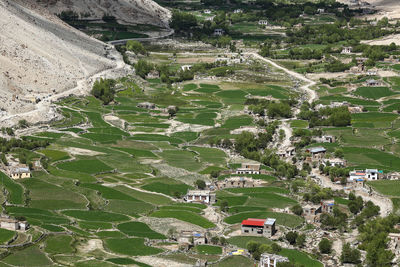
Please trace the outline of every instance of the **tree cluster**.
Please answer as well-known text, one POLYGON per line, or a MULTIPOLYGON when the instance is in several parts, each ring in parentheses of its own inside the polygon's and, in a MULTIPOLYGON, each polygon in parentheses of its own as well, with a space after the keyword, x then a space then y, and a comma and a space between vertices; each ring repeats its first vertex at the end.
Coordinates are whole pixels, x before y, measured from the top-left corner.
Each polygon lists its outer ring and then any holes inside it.
POLYGON ((105 79, 101 78, 100 80, 95 81, 95 82, 92 89, 91 94, 102 101, 105 106, 114 100, 115 89, 114 89, 116 82, 115 80, 111 79, 105 79))

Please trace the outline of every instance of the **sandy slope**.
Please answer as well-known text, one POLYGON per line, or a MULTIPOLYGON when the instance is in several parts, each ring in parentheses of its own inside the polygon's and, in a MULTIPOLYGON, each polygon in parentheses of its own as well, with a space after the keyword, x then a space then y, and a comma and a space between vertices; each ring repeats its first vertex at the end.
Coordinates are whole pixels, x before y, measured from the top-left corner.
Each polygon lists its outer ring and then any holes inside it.
POLYGON ((25 112, 33 108, 31 101, 36 97, 45 98, 76 86, 79 80, 116 65, 114 61, 105 57, 107 52, 104 44, 79 32, 50 16, 46 17, 34 10, 24 7, 13 1, 0 1, 0 108, 11 114, 25 112))

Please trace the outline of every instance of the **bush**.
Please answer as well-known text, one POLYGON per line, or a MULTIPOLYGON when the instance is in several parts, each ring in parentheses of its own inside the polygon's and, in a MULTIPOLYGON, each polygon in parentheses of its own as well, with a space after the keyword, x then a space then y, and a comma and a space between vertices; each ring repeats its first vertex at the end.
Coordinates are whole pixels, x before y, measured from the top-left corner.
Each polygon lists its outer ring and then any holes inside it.
POLYGON ((329 254, 331 251, 332 247, 332 243, 328 239, 324 238, 319 242, 319 249, 322 254, 329 254))
POLYGON ((136 54, 141 54, 145 55, 147 52, 143 45, 139 42, 138 41, 129 40, 126 44, 126 50, 134 52, 136 54))

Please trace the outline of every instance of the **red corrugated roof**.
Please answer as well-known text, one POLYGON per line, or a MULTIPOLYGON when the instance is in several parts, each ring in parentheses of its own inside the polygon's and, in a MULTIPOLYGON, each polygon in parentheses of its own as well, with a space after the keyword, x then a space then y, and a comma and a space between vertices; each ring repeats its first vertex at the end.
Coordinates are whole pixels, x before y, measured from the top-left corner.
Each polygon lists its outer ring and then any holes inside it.
POLYGON ((250 218, 246 220, 244 220, 242 221, 242 225, 257 226, 264 226, 264 224, 266 220, 264 219, 254 219, 250 218))

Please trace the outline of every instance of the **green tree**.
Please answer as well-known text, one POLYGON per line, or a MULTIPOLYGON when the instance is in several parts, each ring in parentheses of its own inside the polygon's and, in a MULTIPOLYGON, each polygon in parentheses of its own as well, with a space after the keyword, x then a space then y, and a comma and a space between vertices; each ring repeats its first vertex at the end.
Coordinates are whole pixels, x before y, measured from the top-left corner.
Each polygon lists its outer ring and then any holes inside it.
POLYGON ((105 79, 101 78, 100 80, 95 81, 95 82, 92 89, 91 94, 97 98, 103 101, 103 104, 106 105, 110 103, 110 102, 114 100, 114 96, 115 92, 114 87, 116 82, 112 79, 105 79))
POLYGON ((173 11, 169 26, 177 32, 186 32, 190 31, 193 27, 197 26, 197 21, 196 17, 192 14, 185 12, 177 11, 173 11))
POLYGON ((318 245, 319 249, 322 254, 328 254, 330 253, 332 248, 332 244, 331 241, 325 238, 322 238, 322 239, 319 243, 318 245))
POLYGON ((198 179, 195 183, 198 188, 198 189, 202 190, 206 188, 206 184, 205 181, 198 179))
POLYGON ((126 44, 126 50, 134 52, 136 54, 141 54, 145 55, 147 52, 143 45, 139 42, 138 41, 129 40, 126 44))
POLYGON ((285 236, 285 239, 292 245, 294 245, 296 242, 297 236, 298 238, 298 233, 293 231, 288 232, 285 236))
POLYGON ((344 243, 342 247, 342 253, 340 259, 342 263, 348 263, 357 264, 361 262, 360 257, 361 259, 361 254, 359 250, 356 248, 353 249, 351 248, 349 243, 344 243))
POLYGON ((145 60, 144 59, 140 59, 135 65, 135 70, 136 74, 140 76, 141 78, 145 79, 148 73, 154 69, 154 68, 153 64, 149 63, 145 60))
POLYGON ((303 210, 301 206, 302 205, 297 204, 291 207, 291 211, 295 214, 299 216, 301 216, 303 212, 303 210))

